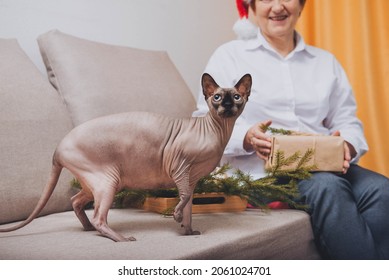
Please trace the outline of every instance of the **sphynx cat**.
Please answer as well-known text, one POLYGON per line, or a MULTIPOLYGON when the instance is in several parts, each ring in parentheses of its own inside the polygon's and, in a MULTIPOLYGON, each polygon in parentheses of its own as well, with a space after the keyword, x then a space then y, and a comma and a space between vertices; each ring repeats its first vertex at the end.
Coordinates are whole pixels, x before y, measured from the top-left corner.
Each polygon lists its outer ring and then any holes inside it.
POLYGON ((26 225, 36 218, 48 201, 58 181, 62 168, 67 168, 81 184, 82 190, 71 199, 73 208, 85 230, 96 230, 102 235, 116 241, 133 241, 133 237, 126 238, 109 227, 107 223, 107 216, 114 199, 115 194, 124 188, 132 188, 137 189, 177 187, 179 194, 179 202, 175 208, 173 216, 178 223, 182 223, 186 235, 201 234, 192 229, 192 196, 197 181, 214 170, 218 164, 231 135, 236 120, 243 110, 251 91, 252 80, 249 74, 244 75, 233 88, 220 88, 211 76, 205 72, 201 80, 203 93, 209 107, 209 112, 203 117, 197 117, 176 119, 145 112, 130 112, 101 117, 84 123, 73 129, 59 144, 53 155, 52 170, 48 182, 36 207, 27 219, 16 226, 0 230, 0 232, 13 231, 26 225), (94 200, 94 213, 90 222, 84 210, 85 205, 94 200))

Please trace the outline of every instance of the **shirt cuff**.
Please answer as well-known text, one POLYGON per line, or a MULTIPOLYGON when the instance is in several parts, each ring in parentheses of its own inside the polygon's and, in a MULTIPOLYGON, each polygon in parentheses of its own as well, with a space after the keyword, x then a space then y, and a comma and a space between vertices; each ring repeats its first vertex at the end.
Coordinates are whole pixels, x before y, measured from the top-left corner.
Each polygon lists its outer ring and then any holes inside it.
POLYGON ((229 142, 226 147, 224 153, 224 155, 229 156, 243 156, 250 155, 254 153, 254 151, 246 151, 243 146, 244 139, 247 132, 250 127, 251 126, 245 125, 238 125, 240 126, 235 126, 229 142))

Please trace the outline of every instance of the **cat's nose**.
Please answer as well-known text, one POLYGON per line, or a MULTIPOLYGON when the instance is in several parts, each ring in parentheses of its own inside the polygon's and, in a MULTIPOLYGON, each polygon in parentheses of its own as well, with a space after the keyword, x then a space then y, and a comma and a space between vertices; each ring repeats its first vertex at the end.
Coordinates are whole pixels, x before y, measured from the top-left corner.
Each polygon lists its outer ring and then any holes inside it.
POLYGON ((229 100, 227 100, 223 102, 222 105, 224 107, 227 109, 231 109, 233 105, 233 102, 229 100))

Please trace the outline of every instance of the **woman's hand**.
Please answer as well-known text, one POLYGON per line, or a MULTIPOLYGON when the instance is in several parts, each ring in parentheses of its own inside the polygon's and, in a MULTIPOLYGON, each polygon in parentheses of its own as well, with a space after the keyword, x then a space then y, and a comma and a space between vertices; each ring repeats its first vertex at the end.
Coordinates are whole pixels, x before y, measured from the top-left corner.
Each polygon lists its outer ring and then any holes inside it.
MULTIPOLYGON (((343 174, 346 174, 350 166, 350 162, 352 158, 356 156, 356 152, 354 147, 349 143, 346 140, 344 143, 344 159, 343 170, 343 174)), ((335 131, 332 135, 333 136, 340 136, 340 132, 339 131, 335 131)))
POLYGON ((266 161, 268 158, 271 151, 271 138, 263 131, 262 127, 270 126, 273 121, 269 120, 267 121, 258 123, 252 126, 247 132, 244 139, 244 149, 247 151, 255 151, 258 157, 266 161))

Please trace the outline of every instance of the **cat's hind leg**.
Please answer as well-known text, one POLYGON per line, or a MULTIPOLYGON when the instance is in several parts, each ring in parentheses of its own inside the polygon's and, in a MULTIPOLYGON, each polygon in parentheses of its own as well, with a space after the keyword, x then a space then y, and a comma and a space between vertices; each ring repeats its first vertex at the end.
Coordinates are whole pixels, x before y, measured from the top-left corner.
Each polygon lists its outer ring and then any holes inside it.
POLYGON ((100 234, 117 242, 129 241, 133 241, 137 240, 133 237, 129 237, 127 238, 116 232, 109 227, 107 221, 108 217, 108 213, 111 207, 114 200, 114 197, 118 189, 117 180, 116 180, 110 176, 97 176, 97 175, 88 179, 88 183, 91 187, 94 199, 94 212, 93 217, 91 222, 94 227, 100 234))
POLYGON ((80 221, 86 231, 90 231, 95 230, 94 226, 91 223, 85 212, 85 207, 89 202, 93 201, 93 196, 90 192, 86 191, 83 187, 83 189, 71 198, 72 206, 76 215, 80 221))

